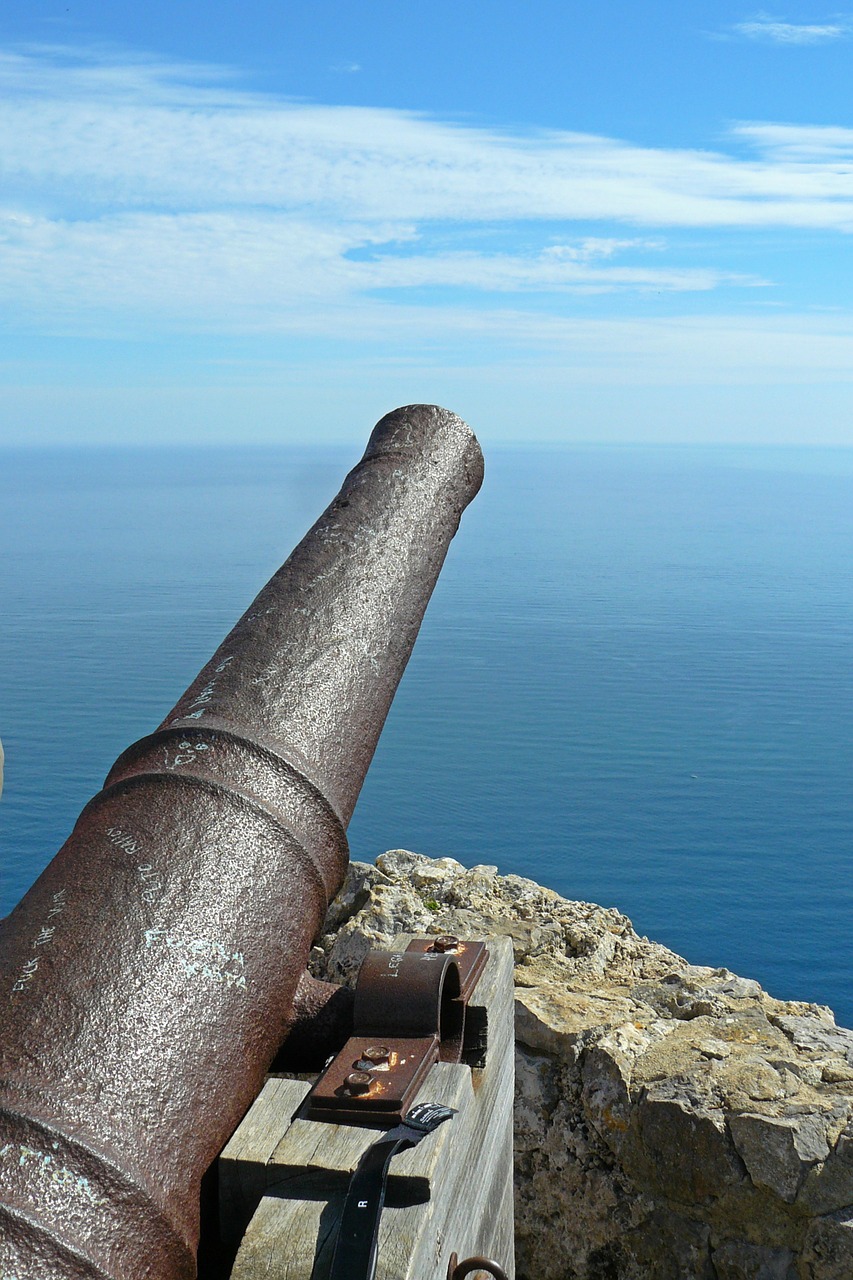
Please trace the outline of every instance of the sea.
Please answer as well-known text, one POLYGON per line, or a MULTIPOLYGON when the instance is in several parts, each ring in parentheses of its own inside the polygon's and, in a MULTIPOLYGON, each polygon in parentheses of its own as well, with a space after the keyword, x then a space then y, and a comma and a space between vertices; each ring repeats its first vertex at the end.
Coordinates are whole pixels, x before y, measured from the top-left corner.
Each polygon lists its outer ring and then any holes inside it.
MULTIPOLYGON (((638 929, 691 960, 755 978, 774 996, 830 1005, 841 1025, 853 1026, 853 652, 853 451, 805 448, 591 447, 487 450, 485 487, 462 519, 349 829, 352 857, 367 860, 399 846, 534 878, 570 897, 619 908, 638 929)), ((57 850, 120 750, 155 727, 255 595, 337 491, 359 448, 5 450, 0 455, 0 730, 7 760, 0 812, 1 915, 10 910, 57 850)))

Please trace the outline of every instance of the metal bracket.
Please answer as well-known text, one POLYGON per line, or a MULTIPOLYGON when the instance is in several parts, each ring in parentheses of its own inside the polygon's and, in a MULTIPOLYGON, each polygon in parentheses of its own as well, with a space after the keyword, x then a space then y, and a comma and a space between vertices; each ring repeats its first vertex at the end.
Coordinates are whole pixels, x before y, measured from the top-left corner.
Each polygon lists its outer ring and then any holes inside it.
POLYGON ((438 937, 413 939, 406 948, 406 953, 450 955, 456 962, 460 975, 460 999, 466 1004, 484 969, 488 958, 488 954, 485 943, 480 941, 463 941, 452 935, 443 935, 438 937))
POLYGON ((487 954, 484 942, 466 942, 447 936, 414 940, 404 952, 370 951, 361 966, 355 992, 353 1036, 325 1068, 305 1100, 305 1114, 312 1119, 388 1126, 399 1124, 421 1086, 430 1066, 436 1061, 460 1062, 464 1052, 466 1004, 485 966, 487 954))
POLYGON ((492 1260, 482 1257, 471 1257, 459 1263, 457 1253, 452 1253, 449 1261, 447 1273, 447 1280, 461 1280, 477 1272, 485 1272, 496 1280, 508 1280, 508 1276, 502 1267, 492 1260))

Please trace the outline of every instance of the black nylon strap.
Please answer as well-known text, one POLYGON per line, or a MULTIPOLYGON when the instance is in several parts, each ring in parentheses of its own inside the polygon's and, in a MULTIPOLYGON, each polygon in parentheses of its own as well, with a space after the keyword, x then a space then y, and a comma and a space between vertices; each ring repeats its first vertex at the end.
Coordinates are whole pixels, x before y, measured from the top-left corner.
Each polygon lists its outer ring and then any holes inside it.
POLYGON ((378 1242, 378 1229, 385 1198, 389 1166, 392 1158, 397 1152, 416 1146, 431 1132, 455 1113, 452 1109, 432 1104, 420 1104, 412 1109, 401 1124, 388 1131, 364 1153, 351 1179, 343 1208, 328 1280, 373 1280, 376 1269, 378 1242))

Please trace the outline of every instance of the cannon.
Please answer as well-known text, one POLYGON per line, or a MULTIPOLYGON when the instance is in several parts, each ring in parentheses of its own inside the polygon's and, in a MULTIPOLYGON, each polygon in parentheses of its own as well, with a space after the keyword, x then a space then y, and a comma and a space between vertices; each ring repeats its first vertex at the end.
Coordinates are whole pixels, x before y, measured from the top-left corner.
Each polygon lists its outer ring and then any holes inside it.
POLYGON ((0 1025, 0 1272, 5 1280, 189 1280, 197 1274, 200 1181, 258 1092, 271 1060, 299 1023, 321 1024, 335 997, 305 974, 309 951, 349 859, 345 830, 460 515, 481 486, 483 461, 475 436, 461 419, 439 407, 419 405, 397 410, 381 420, 338 495, 263 590, 159 727, 120 755, 101 790, 84 808, 70 837, 0 929, 0 970, 4 986, 0 1025))

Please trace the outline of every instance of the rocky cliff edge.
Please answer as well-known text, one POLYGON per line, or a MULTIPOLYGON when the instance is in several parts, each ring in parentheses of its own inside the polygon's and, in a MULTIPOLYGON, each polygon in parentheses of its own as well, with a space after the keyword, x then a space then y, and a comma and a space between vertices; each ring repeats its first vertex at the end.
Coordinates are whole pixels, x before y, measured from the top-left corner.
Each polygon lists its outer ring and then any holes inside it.
POLYGON ((774 1000, 756 983, 725 970, 693 966, 666 948, 636 934, 629 920, 617 910, 571 901, 525 878, 498 875, 494 866, 463 867, 458 861, 393 850, 379 857, 375 866, 353 863, 311 956, 312 972, 327 980, 351 982, 368 948, 385 946, 397 932, 511 937, 515 955, 517 1068, 515 1118, 517 1264, 519 1280, 845 1280, 853 1279, 853 1032, 837 1027, 828 1007, 774 1000))

